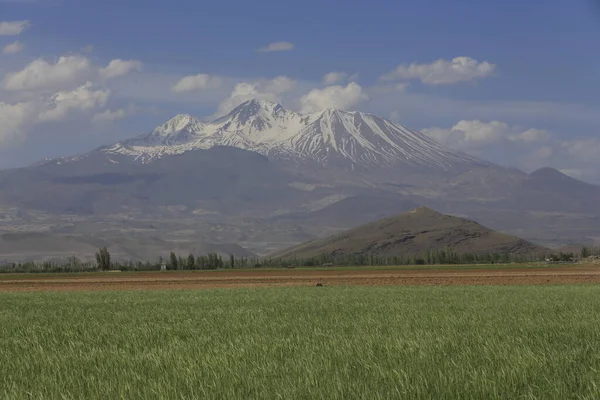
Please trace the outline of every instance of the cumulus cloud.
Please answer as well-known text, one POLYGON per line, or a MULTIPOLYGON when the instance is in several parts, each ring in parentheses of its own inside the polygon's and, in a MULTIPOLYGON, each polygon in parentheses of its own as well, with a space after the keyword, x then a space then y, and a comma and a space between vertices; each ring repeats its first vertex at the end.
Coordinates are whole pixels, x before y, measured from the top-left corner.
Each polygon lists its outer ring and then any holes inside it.
POLYGON ((87 117, 89 121, 96 123, 119 119, 125 117, 127 111, 119 109, 115 111, 103 110, 107 105, 111 92, 107 89, 99 89, 94 87, 92 83, 88 82, 73 90, 59 91, 49 96, 43 96, 33 97, 28 100, 12 104, 0 101, 0 147, 7 146, 14 142, 23 140, 33 132, 41 129, 47 123, 68 121, 74 117, 87 117))
POLYGON ((286 76, 279 76, 271 80, 264 81, 260 84, 261 90, 267 93, 271 93, 278 96, 287 92, 291 91, 296 85, 296 81, 286 76))
POLYGON ((321 89, 314 89, 305 95, 300 99, 301 107, 301 112, 306 113, 316 112, 324 109, 331 108, 341 109, 345 110, 354 107, 360 103, 369 99, 361 86, 354 82, 350 82, 346 87, 339 85, 331 86, 321 89))
POLYGON ((207 74, 197 74, 199 75, 187 76, 178 81, 171 89, 172 92, 179 93, 194 91, 198 91, 215 88, 219 87, 222 83, 222 79, 216 76, 212 76, 207 74))
POLYGON ((524 131, 515 133, 510 136, 509 135, 509 139, 513 141, 529 143, 542 141, 550 138, 551 135, 548 131, 539 129, 532 128, 524 131))
POLYGON ((285 41, 280 41, 278 42, 274 42, 264 47, 259 49, 260 52, 273 52, 290 51, 294 49, 295 45, 292 43, 285 41))
POLYGON ((4 89, 12 91, 42 89, 47 89, 70 84, 71 82, 80 80, 89 77, 90 71, 92 67, 90 60, 84 57, 76 56, 60 57, 56 63, 50 63, 42 59, 35 60, 26 66, 23 70, 16 72, 7 74, 4 80, 4 89))
POLYGON ((280 103, 282 95, 292 90, 297 82, 285 76, 280 76, 270 80, 263 80, 252 82, 241 82, 236 84, 230 95, 220 103, 216 115, 224 115, 243 102, 253 99, 267 100, 280 103))
POLYGON ((536 129, 525 129, 515 126, 511 126, 505 122, 497 121, 484 122, 477 120, 461 120, 451 128, 447 129, 435 127, 424 129, 423 132, 429 136, 450 147, 465 151, 476 151, 483 149, 492 144, 504 141, 513 142, 521 142, 530 143, 542 141, 550 137, 550 133, 544 130, 536 129))
POLYGON ((105 68, 101 68, 99 72, 101 78, 106 79, 111 79, 126 75, 133 71, 141 71, 143 64, 139 61, 133 60, 129 60, 113 59, 105 68))
POLYGON ((534 170, 545 166, 549 166, 555 168, 572 177, 586 181, 600 183, 600 159, 597 154, 600 154, 600 139, 593 137, 580 137, 572 139, 566 140, 553 139, 541 146, 536 146, 521 156, 518 164, 528 170, 534 170))
POLYGON ((30 22, 26 20, 22 20, 18 21, 0 21, 0 36, 15 36, 20 34, 30 26, 30 22))
POLYGON ((92 123, 98 124, 107 123, 122 119, 126 117, 126 113, 125 109, 120 109, 113 111, 107 109, 103 112, 97 113, 92 117, 92 123))
POLYGON ((24 49, 24 45, 20 42, 19 41, 15 41, 15 42, 5 45, 2 50, 2 54, 15 54, 20 52, 24 49))
POLYGON ((71 91, 61 91, 56 93, 48 100, 46 109, 39 114, 38 121, 56 121, 64 119, 71 111, 89 111, 106 105, 111 91, 107 89, 101 90, 93 90, 91 81, 71 91))
POLYGON ((8 73, 3 80, 3 88, 9 91, 38 90, 45 90, 71 88, 90 80, 99 79, 112 79, 126 74, 132 71, 141 69, 142 64, 138 61, 125 61, 117 59, 112 61, 104 68, 99 68, 93 65, 91 61, 86 57, 74 55, 75 56, 62 56, 54 63, 49 62, 41 58, 33 61, 20 71, 8 73))
POLYGON ((337 71, 333 71, 326 74, 322 77, 322 83, 327 86, 338 84, 342 84, 346 82, 355 81, 358 79, 359 75, 358 73, 351 75, 347 73, 337 71))
POLYGON ((569 175, 579 179, 600 182, 600 139, 593 137, 581 137, 564 140, 561 136, 543 129, 531 128, 525 128, 498 121, 483 122, 476 120, 462 120, 449 129, 436 127, 421 130, 427 135, 437 140, 448 147, 469 153, 494 162, 517 167, 529 172, 540 168, 549 166, 560 170, 569 175))
POLYGON ((30 118, 33 108, 31 104, 26 103, 8 104, 0 101, 0 146, 6 145, 15 139, 21 137, 30 118))
POLYGON ((349 75, 343 72, 338 72, 334 71, 324 75, 322 79, 324 85, 332 85, 344 82, 347 78, 348 76, 349 75))
POLYGON ((394 122, 397 121, 401 120, 403 115, 397 110, 394 110, 389 113, 389 119, 394 122))
POLYGON ((405 64, 401 64, 394 70, 380 77, 383 81, 406 80, 420 80, 422 83, 430 85, 448 85, 461 82, 474 81, 486 78, 492 75, 496 70, 496 65, 486 62, 480 62, 470 57, 457 57, 449 61, 441 59, 435 61, 429 64, 421 64, 413 63, 409 65, 405 64))
POLYGON ((561 141, 561 148, 565 150, 568 154, 585 162, 596 162, 600 167, 600 139, 593 137, 583 138, 561 141))
POLYGON ((554 145, 554 149, 551 159, 549 156, 547 162, 552 163, 554 167, 559 169, 566 174, 578 179, 582 179, 586 181, 593 182, 600 184, 600 139, 597 137, 582 137, 560 141, 554 145))

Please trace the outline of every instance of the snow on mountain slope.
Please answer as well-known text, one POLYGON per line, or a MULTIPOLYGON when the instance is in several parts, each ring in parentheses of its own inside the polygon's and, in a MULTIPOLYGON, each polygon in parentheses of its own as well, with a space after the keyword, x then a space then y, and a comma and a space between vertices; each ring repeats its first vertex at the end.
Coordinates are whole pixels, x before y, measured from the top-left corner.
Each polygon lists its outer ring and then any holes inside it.
POLYGON ((454 166, 483 162, 470 156, 452 151, 425 135, 377 116, 370 114, 329 109, 311 114, 301 114, 285 109, 279 104, 266 101, 250 100, 237 107, 227 115, 210 123, 203 123, 190 115, 178 115, 149 133, 102 149, 108 156, 112 154, 129 156, 139 162, 146 163, 167 155, 179 154, 196 149, 205 149, 217 146, 231 146, 257 152, 270 158, 297 161, 316 161, 324 164, 374 166, 384 166, 401 163, 439 168, 447 170, 454 166))

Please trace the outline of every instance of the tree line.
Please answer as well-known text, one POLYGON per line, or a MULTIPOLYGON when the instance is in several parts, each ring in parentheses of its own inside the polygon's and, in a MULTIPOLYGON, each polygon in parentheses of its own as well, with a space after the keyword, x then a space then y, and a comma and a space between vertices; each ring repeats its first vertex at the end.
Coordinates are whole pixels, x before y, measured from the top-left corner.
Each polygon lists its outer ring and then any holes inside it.
POLYGON ((102 247, 95 253, 95 261, 83 261, 76 257, 70 257, 65 261, 54 261, 28 262, 0 264, 0 272, 32 273, 39 272, 89 272, 119 270, 124 271, 158 271, 162 269, 173 270, 210 270, 236 268, 252 268, 266 266, 259 258, 237 257, 231 255, 225 256, 215 253, 210 253, 198 256, 191 254, 184 256, 171 252, 168 258, 159 257, 156 261, 125 261, 113 260, 107 247, 102 247))
POLYGON ((394 256, 390 257, 380 256, 374 254, 344 255, 322 254, 316 257, 301 259, 294 258, 283 260, 271 260, 276 263, 303 266, 334 265, 361 266, 381 266, 404 265, 429 265, 452 264, 475 264, 514 263, 537 262, 545 260, 545 256, 541 254, 523 254, 490 252, 484 253, 458 253, 448 249, 437 249, 418 254, 409 254, 402 256, 394 256))
POLYGON ((581 252, 581 256, 582 258, 595 257, 600 257, 600 247, 593 247, 583 246, 581 252))
MULTIPOLYGON (((409 254, 402 256, 384 257, 373 254, 347 255, 321 254, 317 257, 303 258, 292 257, 287 259, 235 257, 234 255, 225 256, 215 253, 200 255, 189 254, 183 255, 171 252, 165 260, 161 256, 153 262, 147 261, 117 261, 112 258, 108 249, 104 247, 99 249, 95 255, 95 261, 84 262, 75 257, 71 257, 64 262, 51 261, 15 263, 0 265, 0 272, 85 272, 118 270, 123 271, 182 270, 209 270, 243 268, 280 267, 288 267, 295 266, 302 267, 339 265, 344 266, 382 266, 405 265, 475 264, 516 263, 548 261, 562 262, 572 261, 576 256, 572 253, 560 253, 556 255, 497 253, 493 252, 481 253, 457 253, 448 248, 429 251, 419 255, 409 254)), ((600 249, 583 248, 580 255, 586 257, 596 254, 600 255, 600 249)))

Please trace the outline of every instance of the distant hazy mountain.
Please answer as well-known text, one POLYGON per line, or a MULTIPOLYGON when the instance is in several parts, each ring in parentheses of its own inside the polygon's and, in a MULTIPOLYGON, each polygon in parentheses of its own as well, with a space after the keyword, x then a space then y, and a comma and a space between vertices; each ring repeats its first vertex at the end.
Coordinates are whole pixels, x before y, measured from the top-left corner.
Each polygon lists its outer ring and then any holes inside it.
POLYGON ((494 231, 472 221, 439 213, 425 207, 421 207, 396 216, 384 219, 342 232, 336 235, 302 244, 271 255, 275 258, 290 259, 294 258, 303 259, 317 257, 322 254, 334 256, 357 255, 374 255, 386 257, 413 255, 419 256, 428 251, 447 249, 457 253, 476 253, 485 254, 489 252, 518 254, 543 253, 546 249, 521 239, 494 231))

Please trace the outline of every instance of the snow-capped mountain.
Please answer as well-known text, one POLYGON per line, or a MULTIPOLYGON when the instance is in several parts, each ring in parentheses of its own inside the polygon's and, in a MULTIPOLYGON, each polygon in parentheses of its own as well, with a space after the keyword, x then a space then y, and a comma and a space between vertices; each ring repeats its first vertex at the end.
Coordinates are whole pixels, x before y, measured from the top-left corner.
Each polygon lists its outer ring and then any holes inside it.
POLYGON ((189 115, 178 115, 151 132, 101 149, 108 156, 113 155, 128 156, 139 162, 148 163, 167 155, 181 154, 193 150, 211 148, 217 146, 231 146, 260 153, 273 160, 306 161, 315 161, 319 163, 351 166, 386 166, 400 163, 448 170, 458 165, 484 163, 476 158, 450 150, 424 134, 372 114, 329 109, 311 114, 300 114, 286 109, 279 104, 260 100, 250 100, 240 105, 225 116, 214 121, 205 123, 189 115))
POLYGON ((252 243, 252 249, 273 249, 285 242, 303 241, 402 211, 405 204, 427 206, 443 212, 475 219, 507 232, 550 242, 585 242, 590 237, 600 237, 596 221, 600 215, 600 188, 571 179, 553 170, 542 170, 529 175, 521 171, 494 165, 448 149, 423 134, 371 114, 330 109, 310 114, 298 114, 274 103, 253 100, 242 104, 223 117, 211 122, 203 122, 189 115, 179 115, 146 134, 78 156, 44 161, 31 167, 0 171, 0 207, 32 213, 22 221, 37 218, 45 230, 54 218, 58 231, 66 231, 82 220, 81 232, 122 232, 130 236, 164 234, 170 241, 188 231, 195 241, 200 236, 214 241, 252 243), (553 222, 548 220, 549 213, 572 215, 553 222), (111 220, 111 225, 95 224, 111 220))

